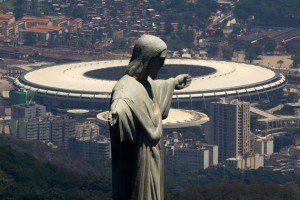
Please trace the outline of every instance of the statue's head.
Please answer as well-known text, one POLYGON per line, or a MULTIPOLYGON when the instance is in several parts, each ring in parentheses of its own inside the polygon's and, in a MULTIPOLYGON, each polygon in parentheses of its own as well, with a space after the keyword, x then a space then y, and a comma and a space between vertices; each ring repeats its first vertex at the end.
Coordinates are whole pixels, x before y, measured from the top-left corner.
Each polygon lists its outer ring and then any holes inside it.
POLYGON ((167 54, 167 46, 165 42, 159 38, 155 36, 149 35, 142 35, 137 41, 134 47, 131 59, 127 69, 126 74, 136 78, 136 79, 141 80, 148 77, 149 76, 153 79, 155 79, 160 68, 164 65, 164 61, 167 54))

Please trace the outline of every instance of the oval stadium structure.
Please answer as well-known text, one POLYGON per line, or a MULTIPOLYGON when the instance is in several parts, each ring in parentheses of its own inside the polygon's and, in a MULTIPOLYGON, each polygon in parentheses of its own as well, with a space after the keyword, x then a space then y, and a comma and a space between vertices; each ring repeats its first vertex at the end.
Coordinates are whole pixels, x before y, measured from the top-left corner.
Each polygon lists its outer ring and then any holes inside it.
MULTIPOLYGON (((172 107, 177 108, 198 110, 206 106, 208 102, 224 97, 231 97, 263 105, 271 105, 278 102, 282 95, 282 90, 286 83, 286 78, 280 73, 269 68, 251 64, 210 60, 178 59, 167 59, 164 66, 160 71, 159 78, 166 79, 182 73, 189 73, 193 78, 192 84, 187 88, 175 91, 173 97, 172 107)), ((31 71, 15 79, 14 86, 17 89, 21 89, 35 91, 35 101, 44 105, 48 106, 52 109, 59 108, 61 109, 74 108, 107 110, 109 106, 110 94, 117 80, 124 74, 129 60, 112 60, 108 61, 98 61, 77 63, 58 65, 53 66, 31 71)))

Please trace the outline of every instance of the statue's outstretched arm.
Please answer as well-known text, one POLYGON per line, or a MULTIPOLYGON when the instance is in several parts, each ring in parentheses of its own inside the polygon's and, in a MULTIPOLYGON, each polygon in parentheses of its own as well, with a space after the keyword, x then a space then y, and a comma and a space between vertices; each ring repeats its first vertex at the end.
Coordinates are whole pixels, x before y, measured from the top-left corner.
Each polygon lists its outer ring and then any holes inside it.
POLYGON ((189 86, 190 85, 192 81, 192 77, 190 75, 186 74, 180 74, 182 75, 178 75, 175 79, 176 83, 175 81, 175 88, 176 90, 180 90, 185 88, 189 86))

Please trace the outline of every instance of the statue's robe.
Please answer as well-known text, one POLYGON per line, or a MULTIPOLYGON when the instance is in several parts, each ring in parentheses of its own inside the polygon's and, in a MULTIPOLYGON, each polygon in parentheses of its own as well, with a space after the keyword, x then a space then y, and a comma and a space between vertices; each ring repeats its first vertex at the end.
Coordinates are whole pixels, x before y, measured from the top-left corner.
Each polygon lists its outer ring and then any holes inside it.
POLYGON ((118 81, 113 90, 111 101, 111 113, 110 126, 112 158, 113 188, 113 200, 125 200, 129 199, 140 200, 163 200, 164 196, 163 158, 162 119, 166 118, 168 114, 175 85, 174 79, 162 80, 153 80, 149 77, 147 83, 141 83, 129 75, 125 75, 118 81))

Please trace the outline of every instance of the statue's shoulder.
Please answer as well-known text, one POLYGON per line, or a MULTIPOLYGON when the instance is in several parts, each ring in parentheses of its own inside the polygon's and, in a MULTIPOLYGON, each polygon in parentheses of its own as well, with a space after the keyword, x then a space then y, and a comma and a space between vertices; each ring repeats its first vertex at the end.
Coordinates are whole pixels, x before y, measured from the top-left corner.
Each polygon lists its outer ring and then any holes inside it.
POLYGON ((124 75, 115 85, 112 91, 112 97, 113 99, 120 98, 132 99, 135 93, 135 92, 139 86, 139 82, 134 78, 128 75, 124 75))
POLYGON ((135 84, 135 82, 137 82, 134 78, 128 75, 124 75, 121 79, 118 80, 113 89, 113 91, 128 89, 130 85, 135 84))

